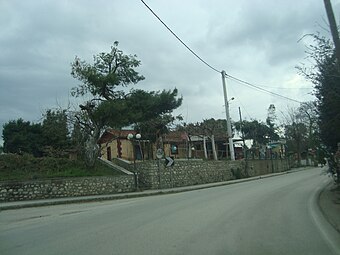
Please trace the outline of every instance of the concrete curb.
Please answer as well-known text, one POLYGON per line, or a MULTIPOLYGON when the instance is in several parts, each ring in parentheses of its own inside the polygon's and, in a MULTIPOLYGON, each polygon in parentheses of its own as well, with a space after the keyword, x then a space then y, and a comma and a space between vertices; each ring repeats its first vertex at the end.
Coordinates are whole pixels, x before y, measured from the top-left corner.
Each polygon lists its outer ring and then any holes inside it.
POLYGON ((123 193, 108 195, 101 195, 81 197, 60 198, 41 200, 20 201, 0 203, 0 211, 7 210, 21 209, 23 208, 38 207, 56 205, 76 203, 94 202, 101 201, 134 198, 150 196, 170 194, 191 191, 222 186, 245 182, 253 181, 268 178, 287 174, 305 170, 309 168, 299 168, 301 169, 290 170, 283 172, 270 174, 247 178, 241 179, 222 182, 205 184, 190 186, 169 189, 157 190, 148 190, 140 192, 128 193, 123 193))

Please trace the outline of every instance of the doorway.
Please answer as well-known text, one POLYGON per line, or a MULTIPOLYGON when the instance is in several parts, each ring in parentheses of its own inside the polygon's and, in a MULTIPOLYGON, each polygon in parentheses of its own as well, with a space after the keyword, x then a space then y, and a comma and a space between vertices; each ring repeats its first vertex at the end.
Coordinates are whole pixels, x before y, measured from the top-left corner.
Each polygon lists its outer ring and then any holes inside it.
POLYGON ((111 147, 109 147, 111 146, 107 147, 107 160, 110 161, 111 161, 112 157, 111 152, 111 147))

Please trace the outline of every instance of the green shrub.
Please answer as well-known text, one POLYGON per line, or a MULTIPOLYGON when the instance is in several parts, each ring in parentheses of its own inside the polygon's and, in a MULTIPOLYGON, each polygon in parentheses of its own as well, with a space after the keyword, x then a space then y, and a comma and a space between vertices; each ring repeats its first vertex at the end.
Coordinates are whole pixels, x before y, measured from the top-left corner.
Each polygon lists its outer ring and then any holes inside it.
POLYGON ((26 180, 46 178, 65 177, 97 176, 114 175, 118 175, 122 174, 98 161, 94 169, 88 169, 82 161, 71 160, 66 158, 59 158, 47 157, 37 158, 27 154, 22 155, 12 154, 2 154, 0 157, 0 181, 9 180, 26 180))

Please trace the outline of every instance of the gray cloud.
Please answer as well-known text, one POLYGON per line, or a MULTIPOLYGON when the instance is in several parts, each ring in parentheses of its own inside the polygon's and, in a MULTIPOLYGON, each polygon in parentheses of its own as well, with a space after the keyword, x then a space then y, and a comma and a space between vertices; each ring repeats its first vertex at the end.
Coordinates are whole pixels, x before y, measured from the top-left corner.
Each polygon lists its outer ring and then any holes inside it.
MULTIPOLYGON (((175 112, 180 113, 189 121, 196 121, 211 117, 224 118, 221 75, 209 69, 184 48, 156 19, 143 5, 140 1, 112 1, 68 0, 52 1, 35 0, 27 1, 14 0, 0 2, 2 13, 0 17, 0 104, 0 126, 12 119, 22 118, 38 122, 44 109, 56 107, 58 104, 66 106, 71 99, 69 95, 70 89, 79 83, 70 76, 70 64, 76 55, 91 63, 93 54, 108 51, 115 40, 120 41, 120 48, 129 54, 136 54, 143 63, 138 70, 147 78, 137 87, 148 90, 157 90, 177 88, 184 98, 183 106, 175 112)), ((196 52, 204 59, 219 70, 225 69, 228 73, 248 81, 273 87, 281 86, 286 87, 312 86, 302 79, 297 81, 294 66, 304 59, 304 45, 296 43, 304 34, 322 30, 318 24, 322 24, 325 14, 322 1, 263 0, 245 1, 224 1, 220 0, 206 1, 162 1, 151 0, 146 1, 163 20, 196 52)), ((274 103, 280 107, 287 105, 286 101, 251 89, 228 80, 228 95, 237 98, 232 102, 231 115, 235 120, 238 115, 238 106, 242 108, 246 118, 263 118, 270 103, 274 103)), ((284 95, 303 101, 312 98, 306 92, 293 89, 280 91, 284 95)), ((337 17, 340 9, 339 0, 332 1, 337 17)))

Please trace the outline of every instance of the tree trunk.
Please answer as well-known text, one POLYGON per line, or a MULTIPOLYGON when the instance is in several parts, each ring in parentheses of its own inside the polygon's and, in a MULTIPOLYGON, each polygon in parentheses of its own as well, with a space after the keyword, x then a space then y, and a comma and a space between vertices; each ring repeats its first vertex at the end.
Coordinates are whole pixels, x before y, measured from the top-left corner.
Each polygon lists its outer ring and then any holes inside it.
POLYGON ((206 136, 203 136, 203 143, 204 155, 205 159, 208 159, 208 156, 206 142, 206 136))
POLYGON ((301 165, 301 142, 299 139, 297 142, 297 151, 298 163, 298 167, 302 166, 301 165))
POLYGON ((95 165, 96 161, 99 156, 100 152, 100 149, 97 143, 97 141, 94 137, 90 137, 86 142, 85 147, 85 163, 88 168, 93 168, 95 165))
POLYGON ((94 168, 97 159, 100 155, 100 148, 98 144, 97 143, 98 140, 100 135, 100 130, 97 128, 95 128, 94 133, 91 135, 89 137, 85 144, 85 163, 88 168, 94 168))
POLYGON ((211 138, 212 148, 214 160, 218 160, 216 151, 215 142, 214 135, 211 135, 211 138))
POLYGON ((189 142, 188 145, 188 150, 189 158, 192 158, 192 148, 191 150, 192 146, 191 142, 189 142))

